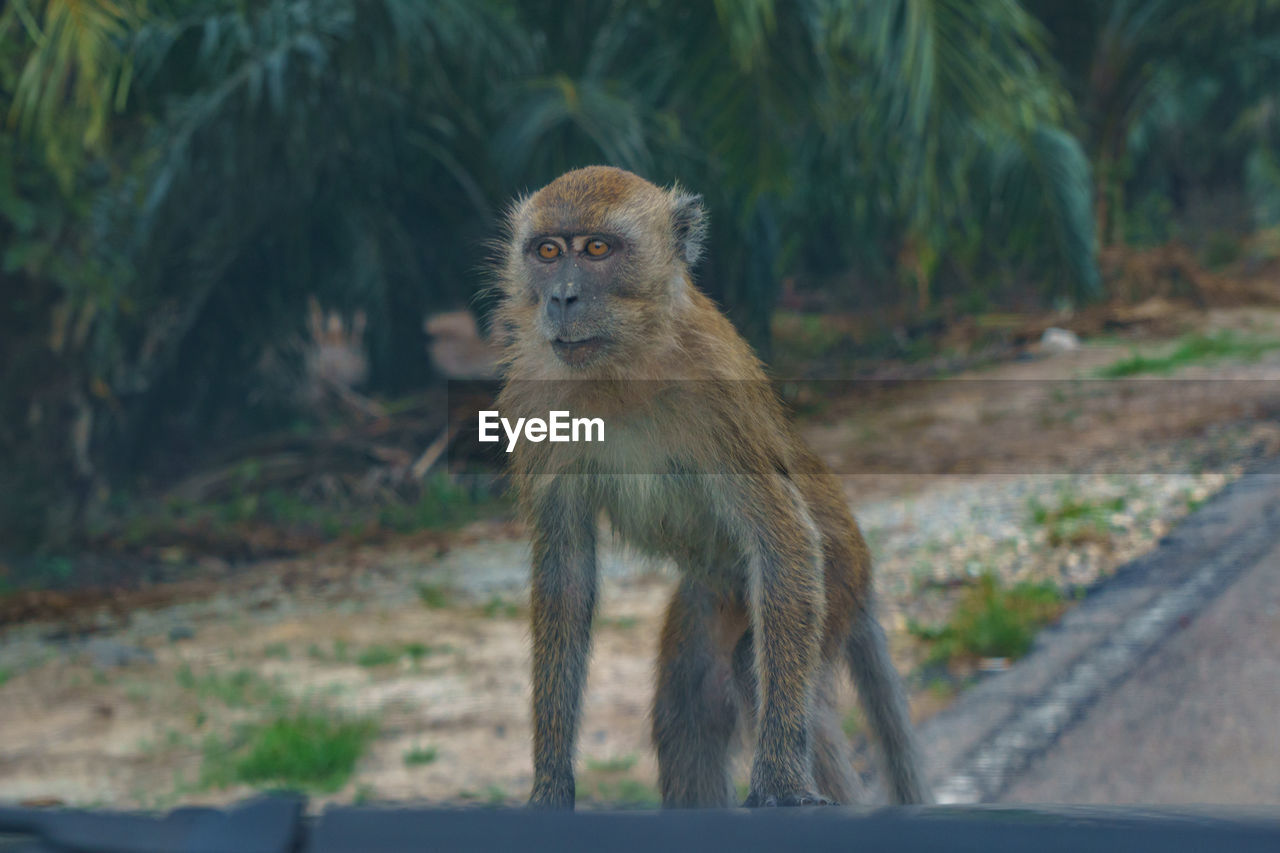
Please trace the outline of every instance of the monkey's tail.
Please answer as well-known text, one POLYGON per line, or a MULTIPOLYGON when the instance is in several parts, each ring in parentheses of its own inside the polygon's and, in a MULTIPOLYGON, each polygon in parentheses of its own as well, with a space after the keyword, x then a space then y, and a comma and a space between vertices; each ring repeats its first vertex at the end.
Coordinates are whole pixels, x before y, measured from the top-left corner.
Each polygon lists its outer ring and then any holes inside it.
POLYGON ((875 614, 874 606, 870 604, 858 614, 845 647, 846 656, 862 709, 878 746, 891 801, 897 804, 918 804, 931 802, 931 797, 926 784, 902 686, 888 652, 885 636, 875 614))

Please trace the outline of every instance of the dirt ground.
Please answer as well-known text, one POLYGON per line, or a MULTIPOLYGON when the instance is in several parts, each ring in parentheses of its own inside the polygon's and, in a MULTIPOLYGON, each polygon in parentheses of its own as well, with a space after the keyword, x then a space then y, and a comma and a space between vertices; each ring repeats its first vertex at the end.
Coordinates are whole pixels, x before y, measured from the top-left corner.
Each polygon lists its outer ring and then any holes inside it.
MULTIPOLYGON (((283 707, 315 707, 376 721, 378 733, 347 785, 314 801, 519 802, 531 785, 527 630, 524 606, 527 548, 515 524, 486 522, 470 526, 445 552, 433 544, 328 550, 305 558, 265 562, 211 586, 121 615, 105 610, 66 624, 29 622, 0 628, 0 800, 147 808, 239 800, 250 788, 211 786, 205 770, 241 724, 283 707)), ((906 630, 907 620, 945 613, 948 586, 974 574, 975 561, 1012 579, 1046 577, 1068 586, 1086 584, 1151 546, 1197 503, 1235 476, 1248 459, 1280 451, 1280 349, 1253 360, 1195 363, 1170 378, 1099 382, 1096 371, 1130 354, 1130 343, 1098 340, 1072 352, 995 365, 944 380, 840 395, 807 421, 803 432, 841 477, 880 563, 878 581, 894 654, 903 672, 914 672, 921 656, 906 630), (1024 517, 1028 501, 1070 489, 1125 489, 1129 506, 1106 541, 1053 546, 1024 517)), ((667 568, 611 547, 603 557, 604 584, 580 743, 579 796, 590 803, 652 803, 656 773, 646 731, 654 645, 671 576, 667 568)), ((1280 312, 1243 309, 1206 314, 1202 327, 1280 339, 1280 312)), ((914 678, 913 713, 924 718, 945 705, 952 693, 914 678)))

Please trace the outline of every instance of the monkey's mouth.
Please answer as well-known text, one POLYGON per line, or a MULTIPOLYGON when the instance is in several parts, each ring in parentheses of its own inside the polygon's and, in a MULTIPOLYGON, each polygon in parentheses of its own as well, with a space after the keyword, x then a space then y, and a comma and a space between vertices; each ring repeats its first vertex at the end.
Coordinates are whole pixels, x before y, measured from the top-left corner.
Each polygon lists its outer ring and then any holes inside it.
POLYGON ((604 341, 597 337, 574 341, 570 341, 557 338, 552 341, 552 346, 558 357, 567 364, 574 365, 582 365, 589 361, 603 349, 604 341))

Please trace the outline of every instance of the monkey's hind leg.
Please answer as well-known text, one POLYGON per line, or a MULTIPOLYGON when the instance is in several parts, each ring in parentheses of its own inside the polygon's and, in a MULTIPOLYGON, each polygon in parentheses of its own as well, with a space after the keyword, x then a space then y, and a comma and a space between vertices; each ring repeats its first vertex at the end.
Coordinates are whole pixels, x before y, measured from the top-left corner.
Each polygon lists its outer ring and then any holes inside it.
POLYGON ((908 712, 908 706, 899 678, 890 658, 884 633, 876 618, 873 605, 869 602, 855 617, 853 627, 846 644, 846 654, 861 706, 871 731, 878 744, 890 800, 897 804, 919 804, 931 801, 924 777, 908 712))
POLYGON ((728 807, 734 805, 736 797, 729 766, 730 748, 739 717, 738 699, 733 682, 731 655, 736 636, 734 624, 745 624, 745 613, 735 614, 732 607, 695 580, 683 579, 668 607, 661 638, 658 665, 658 680, 652 714, 652 731, 659 767, 659 785, 664 807, 728 807))

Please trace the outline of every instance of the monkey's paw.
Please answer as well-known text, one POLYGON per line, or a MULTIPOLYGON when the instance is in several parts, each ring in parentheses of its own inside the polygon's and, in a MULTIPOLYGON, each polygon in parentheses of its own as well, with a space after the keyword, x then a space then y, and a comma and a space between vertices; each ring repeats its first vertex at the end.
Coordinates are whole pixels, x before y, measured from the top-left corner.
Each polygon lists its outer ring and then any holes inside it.
POLYGON ((802 807, 836 805, 833 801, 814 793, 804 791, 765 795, 752 791, 745 800, 743 806, 749 808, 802 807))

